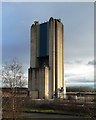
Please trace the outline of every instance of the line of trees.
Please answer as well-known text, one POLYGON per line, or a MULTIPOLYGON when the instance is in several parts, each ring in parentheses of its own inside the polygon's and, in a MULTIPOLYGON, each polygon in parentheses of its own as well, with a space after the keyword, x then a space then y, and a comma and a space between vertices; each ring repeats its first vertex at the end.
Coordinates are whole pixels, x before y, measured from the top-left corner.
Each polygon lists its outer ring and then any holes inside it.
POLYGON ((66 90, 68 92, 95 92, 96 90, 93 88, 86 86, 82 86, 78 87, 67 87, 66 90))

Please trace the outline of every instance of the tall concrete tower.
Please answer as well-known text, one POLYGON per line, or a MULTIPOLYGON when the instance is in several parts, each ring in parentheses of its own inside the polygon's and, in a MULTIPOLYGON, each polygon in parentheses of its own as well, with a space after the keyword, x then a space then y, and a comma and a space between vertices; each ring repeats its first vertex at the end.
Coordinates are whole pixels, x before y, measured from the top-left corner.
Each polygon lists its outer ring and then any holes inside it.
POLYGON ((28 87, 30 94, 30 96, 34 99, 51 99, 55 97, 64 97, 65 93, 66 95, 66 90, 64 78, 64 27, 60 19, 54 19, 51 17, 48 22, 43 23, 39 24, 36 20, 33 25, 32 23, 31 29, 31 33, 30 50, 30 67, 28 71, 28 87))

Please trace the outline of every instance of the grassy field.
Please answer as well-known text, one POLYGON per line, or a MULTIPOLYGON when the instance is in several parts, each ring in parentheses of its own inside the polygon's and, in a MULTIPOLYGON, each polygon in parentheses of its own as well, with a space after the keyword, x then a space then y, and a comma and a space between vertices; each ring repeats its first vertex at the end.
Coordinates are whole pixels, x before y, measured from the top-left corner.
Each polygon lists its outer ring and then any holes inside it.
POLYGON ((75 101, 68 101, 64 102, 66 101, 62 101, 56 100, 58 101, 54 100, 56 101, 51 101, 46 103, 45 101, 45 103, 41 103, 41 105, 39 102, 35 102, 33 101, 32 103, 32 101, 28 103, 26 103, 25 107, 23 109, 24 112, 34 112, 45 113, 60 114, 68 115, 79 116, 85 116, 94 117, 92 116, 96 115, 94 111, 95 111, 95 106, 93 102, 84 103, 84 102, 79 103, 75 101))
MULTIPOLYGON (((48 113, 55 114, 68 115, 77 116, 81 116, 94 118, 94 116, 96 116, 95 112, 96 110, 94 102, 90 101, 91 102, 87 102, 80 100, 82 101, 78 100, 80 101, 72 100, 58 100, 60 99, 54 100, 36 100, 26 99, 22 105, 23 106, 20 106, 19 112, 22 113, 45 113, 50 114, 48 113)), ((7 110, 6 107, 4 112, 3 110, 3 118, 6 118, 6 115, 4 114, 5 110, 7 114, 9 112, 7 107, 7 110)))

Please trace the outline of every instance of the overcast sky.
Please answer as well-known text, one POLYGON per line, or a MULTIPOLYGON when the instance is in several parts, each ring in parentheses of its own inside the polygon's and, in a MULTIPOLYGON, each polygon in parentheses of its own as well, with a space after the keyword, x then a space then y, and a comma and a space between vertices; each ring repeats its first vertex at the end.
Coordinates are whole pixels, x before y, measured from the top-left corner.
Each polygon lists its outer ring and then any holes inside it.
POLYGON ((75 86, 83 85, 92 86, 94 83, 94 79, 93 75, 94 69, 93 70, 94 50, 94 3, 87 3, 89 2, 83 3, 73 3, 69 2, 71 3, 2 3, 2 40, 3 38, 2 45, 2 53, 3 63, 10 60, 14 57, 17 57, 24 67, 25 71, 26 76, 27 75, 27 71, 29 67, 30 59, 30 28, 32 24, 35 20, 38 20, 40 24, 41 23, 49 20, 50 17, 59 18, 60 18, 62 22, 64 25, 64 54, 65 74, 66 85, 70 86, 77 85, 75 86))

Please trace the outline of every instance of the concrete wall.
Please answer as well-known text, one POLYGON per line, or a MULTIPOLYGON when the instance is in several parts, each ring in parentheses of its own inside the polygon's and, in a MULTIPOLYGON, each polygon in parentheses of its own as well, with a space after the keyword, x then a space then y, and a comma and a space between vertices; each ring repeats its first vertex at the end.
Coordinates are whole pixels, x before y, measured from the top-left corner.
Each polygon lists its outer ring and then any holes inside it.
POLYGON ((48 98, 49 92, 49 68, 47 67, 43 68, 30 68, 29 71, 30 72, 29 75, 29 87, 30 95, 33 99, 40 98, 41 99, 48 98), (36 96, 35 94, 36 92, 36 96), (38 98, 37 96, 38 94, 38 98))
POLYGON ((38 99, 38 91, 30 91, 30 97, 33 99, 38 99))

